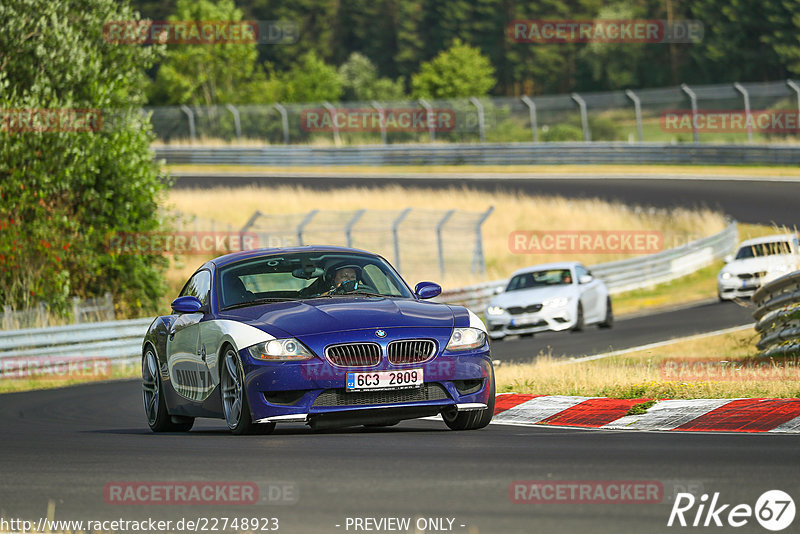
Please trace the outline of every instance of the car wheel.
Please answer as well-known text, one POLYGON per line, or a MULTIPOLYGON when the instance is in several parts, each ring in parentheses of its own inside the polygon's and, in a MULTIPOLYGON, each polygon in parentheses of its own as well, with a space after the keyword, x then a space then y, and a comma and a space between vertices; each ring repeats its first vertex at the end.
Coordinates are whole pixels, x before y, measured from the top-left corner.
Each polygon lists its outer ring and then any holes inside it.
POLYGON ((172 417, 167 411, 159 369, 158 360, 152 347, 148 346, 142 360, 142 375, 143 401, 145 413, 149 426, 153 432, 182 432, 189 431, 193 426, 194 418, 188 417, 172 417))
POLYGON ((220 380, 224 415, 228 426, 232 433, 237 435, 248 434, 268 434, 275 428, 275 423, 255 424, 252 420, 248 399, 244 387, 244 375, 241 363, 238 355, 232 347, 228 346, 224 354, 220 380))
POLYGON ((574 332, 579 332, 583 330, 584 326, 584 314, 582 304, 583 303, 579 302, 577 308, 577 315, 575 325, 570 329, 574 332))
POLYGON ((604 321, 597 325, 601 328, 610 328, 613 326, 614 318, 611 299, 607 296, 607 306, 604 321))
POLYGON ((489 398, 487 404, 487 409, 480 411, 471 411, 459 412, 453 407, 448 410, 444 410, 441 415, 449 428, 453 430, 474 430, 486 427, 492 419, 495 405, 495 385, 494 372, 492 368, 489 380, 489 398))

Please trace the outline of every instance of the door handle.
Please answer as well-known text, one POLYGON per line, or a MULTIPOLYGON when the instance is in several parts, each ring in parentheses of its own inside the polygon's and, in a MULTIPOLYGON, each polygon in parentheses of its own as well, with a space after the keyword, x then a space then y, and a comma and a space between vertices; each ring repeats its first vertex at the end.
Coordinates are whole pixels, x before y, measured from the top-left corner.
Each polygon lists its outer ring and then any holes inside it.
POLYGON ((174 329, 169 332, 169 340, 173 340, 176 333, 176 331, 174 329))

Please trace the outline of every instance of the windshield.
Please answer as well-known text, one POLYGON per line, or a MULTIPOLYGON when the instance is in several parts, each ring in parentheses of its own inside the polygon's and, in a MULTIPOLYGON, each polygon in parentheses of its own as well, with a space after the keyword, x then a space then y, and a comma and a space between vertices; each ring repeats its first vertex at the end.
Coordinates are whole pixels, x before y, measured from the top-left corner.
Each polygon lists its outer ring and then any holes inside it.
POLYGON ((520 274, 513 277, 509 282, 506 291, 512 291, 532 288, 545 286, 564 285, 572 284, 572 275, 570 269, 550 269, 520 274))
POLYGON ((787 241, 778 241, 772 242, 744 246, 739 249, 736 255, 735 260, 776 255, 786 255, 791 254, 791 244, 787 241))
POLYGON ((411 293, 406 285, 385 260, 376 256, 344 252, 328 253, 305 252, 267 255, 248 259, 219 269, 217 293, 221 309, 246 306, 271 301, 297 300, 337 296, 369 296, 411 298, 411 293))

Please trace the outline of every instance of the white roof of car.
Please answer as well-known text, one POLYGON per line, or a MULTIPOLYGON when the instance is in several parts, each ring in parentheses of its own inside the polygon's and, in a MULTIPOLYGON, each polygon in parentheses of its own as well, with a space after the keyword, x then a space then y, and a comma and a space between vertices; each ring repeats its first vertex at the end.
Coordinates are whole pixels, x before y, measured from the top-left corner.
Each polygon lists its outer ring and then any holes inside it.
POLYGON ((776 235, 765 236, 746 240, 739 244, 739 247, 769 243, 784 241, 790 241, 797 240, 797 236, 790 234, 774 234, 776 235))
POLYGON ((540 264, 523 268, 516 271, 512 273, 511 277, 521 274, 543 270, 556 269, 570 269, 582 264, 579 262, 571 261, 569 262, 559 262, 540 264))

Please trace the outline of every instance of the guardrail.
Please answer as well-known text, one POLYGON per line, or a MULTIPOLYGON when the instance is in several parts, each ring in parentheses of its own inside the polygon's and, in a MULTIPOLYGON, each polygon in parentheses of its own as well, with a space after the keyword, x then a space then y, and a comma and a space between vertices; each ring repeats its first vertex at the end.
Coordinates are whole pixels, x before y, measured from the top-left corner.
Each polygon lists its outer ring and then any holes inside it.
POLYGON ((164 159, 167 164, 284 166, 381 165, 532 165, 555 164, 692 164, 725 165, 757 164, 772 165, 800 165, 800 146, 782 145, 633 143, 619 142, 570 142, 566 143, 509 143, 479 144, 457 143, 431 145, 423 144, 373 145, 335 147, 303 146, 221 147, 187 146, 163 146, 154 148, 156 159, 164 159))
POLYGON ((757 344, 757 348, 764 357, 800 353, 800 270, 775 279, 765 284, 754 293, 752 300, 758 306, 753 315, 757 322, 755 329, 762 336, 757 344))
POLYGON ((153 318, 139 319, 70 325, 66 326, 5 331, 0 332, 0 378, 7 376, 33 376, 67 366, 72 362, 91 360, 108 360, 111 365, 119 365, 138 362, 141 357, 143 335, 153 318))
MULTIPOLYGON (((606 283, 611 294, 647 287, 666 282, 696 271, 729 254, 738 242, 737 224, 734 220, 723 230, 717 234, 697 240, 682 246, 646 256, 599 264, 590 267, 591 273, 606 283)), ((508 280, 504 279, 443 292, 437 301, 452 304, 464 305, 477 313, 482 312, 494 295, 507 284, 508 280)))
MULTIPOLYGON (((19 330, 0 331, 0 377, 19 372, 22 366, 43 373, 49 366, 60 367, 71 361, 98 359, 109 360, 112 365, 137 363, 141 355, 141 345, 144 334, 153 318, 138 319, 19 330)), ((591 271, 607 283, 613 293, 664 282, 692 272, 727 254, 737 243, 736 222, 732 223, 719 233, 667 251, 643 257, 595 265, 591 271)), ((444 303, 461 304, 480 312, 499 288, 503 287, 508 280, 500 280, 444 292, 437 300, 444 303)))

